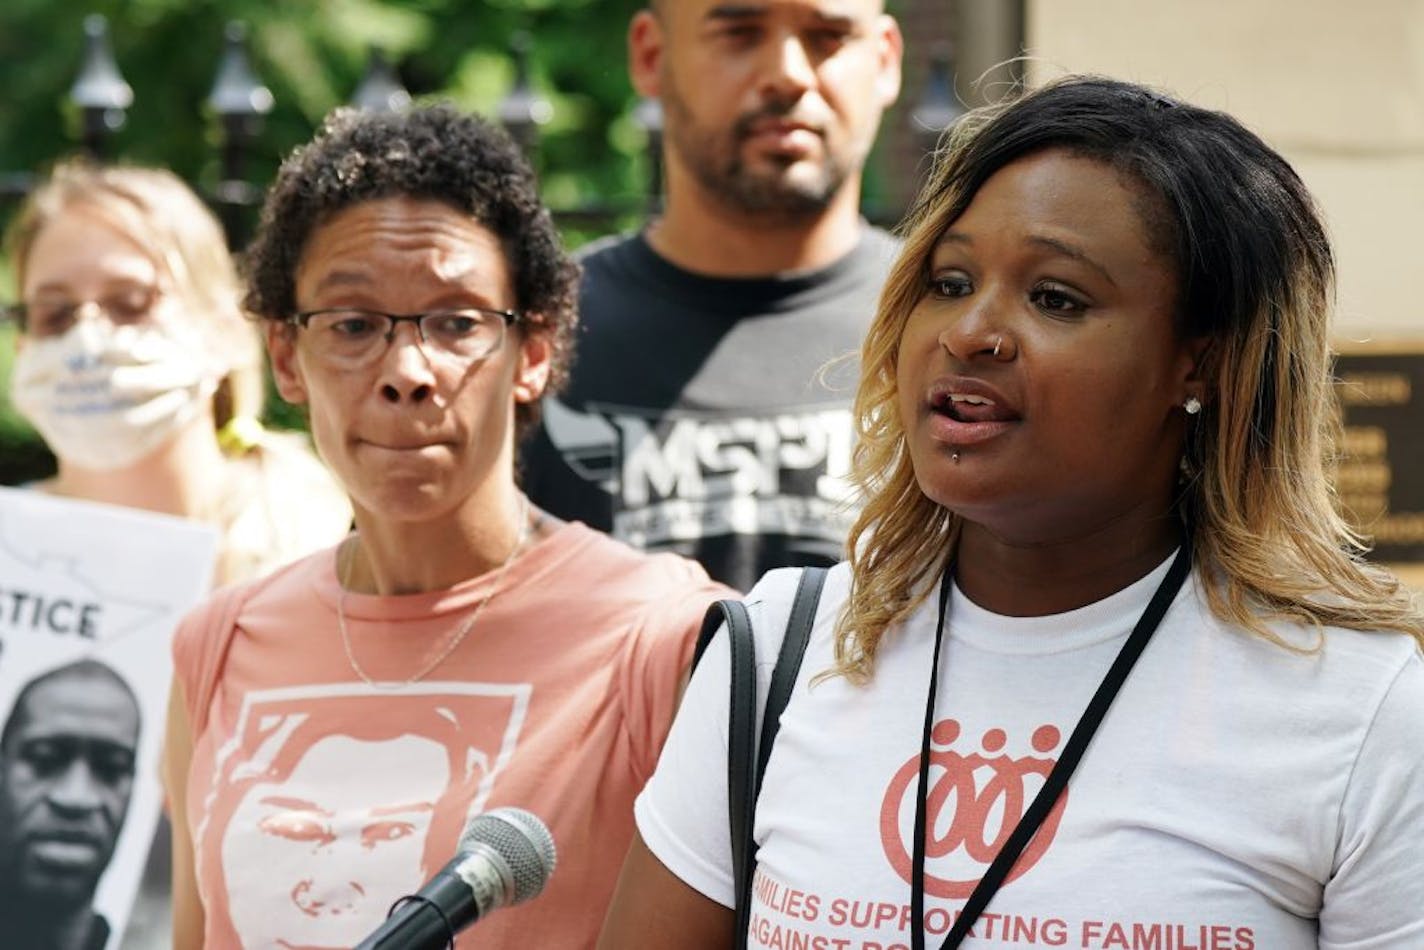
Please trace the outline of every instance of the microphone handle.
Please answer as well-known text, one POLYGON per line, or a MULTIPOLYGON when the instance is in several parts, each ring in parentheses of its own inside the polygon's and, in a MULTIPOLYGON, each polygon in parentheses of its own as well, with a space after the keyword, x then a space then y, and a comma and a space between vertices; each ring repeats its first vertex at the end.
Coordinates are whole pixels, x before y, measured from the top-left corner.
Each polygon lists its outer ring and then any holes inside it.
POLYGON ((356 950, 444 950, 453 943, 455 933, 479 917, 479 909, 472 897, 468 885, 453 874, 442 872, 416 895, 409 896, 381 926, 356 946, 356 950), (455 913, 442 915, 438 907, 459 908, 455 913))

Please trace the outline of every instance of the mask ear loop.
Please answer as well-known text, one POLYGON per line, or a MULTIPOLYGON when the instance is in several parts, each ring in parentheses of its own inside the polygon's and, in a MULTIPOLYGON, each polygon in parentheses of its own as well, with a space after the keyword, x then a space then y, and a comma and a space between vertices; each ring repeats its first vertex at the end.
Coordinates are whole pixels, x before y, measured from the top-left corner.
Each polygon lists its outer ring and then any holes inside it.
MULTIPOLYGON (((161 318, 134 325, 135 330, 159 335, 175 346, 191 352, 207 369, 200 391, 200 398, 214 402, 214 409, 220 410, 224 398, 231 407, 233 399, 231 390, 234 367, 219 355, 212 332, 205 333, 202 328, 161 318)), ((265 439, 265 428, 257 417, 250 415, 232 415, 216 430, 215 435, 222 453, 230 457, 241 457, 259 447, 265 439)))
MULTIPOLYGON (((204 386, 204 398, 214 401, 214 407, 221 418, 224 402, 229 409, 235 401, 233 374, 239 370, 221 352, 222 341, 217 330, 211 327, 206 328, 173 320, 171 312, 166 319, 161 318, 149 324, 153 332, 160 333, 174 344, 193 351, 201 360, 210 374, 204 386)), ((240 457, 259 447, 263 443, 266 429, 256 415, 231 415, 215 432, 221 450, 230 457, 240 457)))

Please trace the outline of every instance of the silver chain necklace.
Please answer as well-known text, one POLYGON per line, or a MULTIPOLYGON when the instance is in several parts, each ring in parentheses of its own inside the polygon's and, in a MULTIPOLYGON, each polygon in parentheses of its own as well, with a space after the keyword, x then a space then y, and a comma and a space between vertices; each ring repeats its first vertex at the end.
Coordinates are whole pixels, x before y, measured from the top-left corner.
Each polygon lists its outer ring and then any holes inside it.
MULTIPOLYGON (((347 628, 344 609, 344 604, 354 558, 354 543, 351 556, 346 559, 345 577, 339 577, 339 591, 337 601, 337 614, 338 626, 346 657, 351 668, 366 685, 378 690, 398 690, 416 683, 440 665, 459 645, 471 631, 484 608, 502 586, 507 571, 528 538, 530 523, 528 498, 523 496, 518 537, 487 591, 455 634, 437 656, 412 676, 402 681, 384 681, 373 679, 360 664, 355 656, 347 628)), ((356 535, 353 542, 360 538, 356 535)))

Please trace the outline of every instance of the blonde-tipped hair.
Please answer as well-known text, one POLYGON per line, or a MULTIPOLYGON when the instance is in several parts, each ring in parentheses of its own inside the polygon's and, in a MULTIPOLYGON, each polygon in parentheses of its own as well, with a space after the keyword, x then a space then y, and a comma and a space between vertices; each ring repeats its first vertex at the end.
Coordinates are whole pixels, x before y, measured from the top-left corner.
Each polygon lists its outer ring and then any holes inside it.
POLYGON ((216 425, 221 428, 234 418, 259 418, 263 409, 264 383, 261 344, 255 324, 246 318, 240 306, 241 287, 221 226, 208 208, 176 175, 164 169, 124 166, 102 166, 79 160, 62 162, 31 193, 12 225, 6 242, 16 270, 17 284, 23 288, 31 250, 41 231, 56 218, 71 211, 87 212, 136 243, 171 281, 176 296, 207 346, 230 367, 214 398, 216 425))
POLYGON ((1394 576, 1363 561, 1364 545, 1342 516, 1328 475, 1340 428, 1328 334, 1335 270, 1328 240, 1310 196, 1287 162, 1228 115, 1191 106, 1131 84, 1094 77, 1069 77, 1012 102, 971 113, 946 137, 932 172, 901 228, 904 238, 862 349, 860 382, 853 409, 858 436, 851 473, 865 503, 850 532, 851 595, 837 627, 835 673, 861 683, 872 675, 881 637, 922 603, 953 559, 961 520, 921 492, 908 454, 896 393, 897 351, 907 320, 925 293, 932 248, 989 177, 1019 157, 1058 148, 1108 163, 1142 187, 1141 213, 1154 242, 1176 265, 1180 286, 1179 333, 1209 339, 1204 368, 1207 397, 1185 440, 1178 512, 1193 540, 1195 562, 1216 617, 1288 647, 1271 622, 1402 632, 1424 645, 1424 619, 1394 576))

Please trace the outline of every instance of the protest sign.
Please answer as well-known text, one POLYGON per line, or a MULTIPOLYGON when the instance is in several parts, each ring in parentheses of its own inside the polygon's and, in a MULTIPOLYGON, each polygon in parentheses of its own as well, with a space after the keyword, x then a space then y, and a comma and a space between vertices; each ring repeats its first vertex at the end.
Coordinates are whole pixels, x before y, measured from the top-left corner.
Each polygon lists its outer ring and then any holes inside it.
POLYGON ((171 672, 170 641, 177 620, 206 593, 213 575, 218 535, 212 528, 174 517, 48 496, 38 491, 0 489, 0 770, 0 907, 6 908, 6 929, 25 928, 35 944, 116 948, 136 893, 162 804, 158 765, 171 672))

